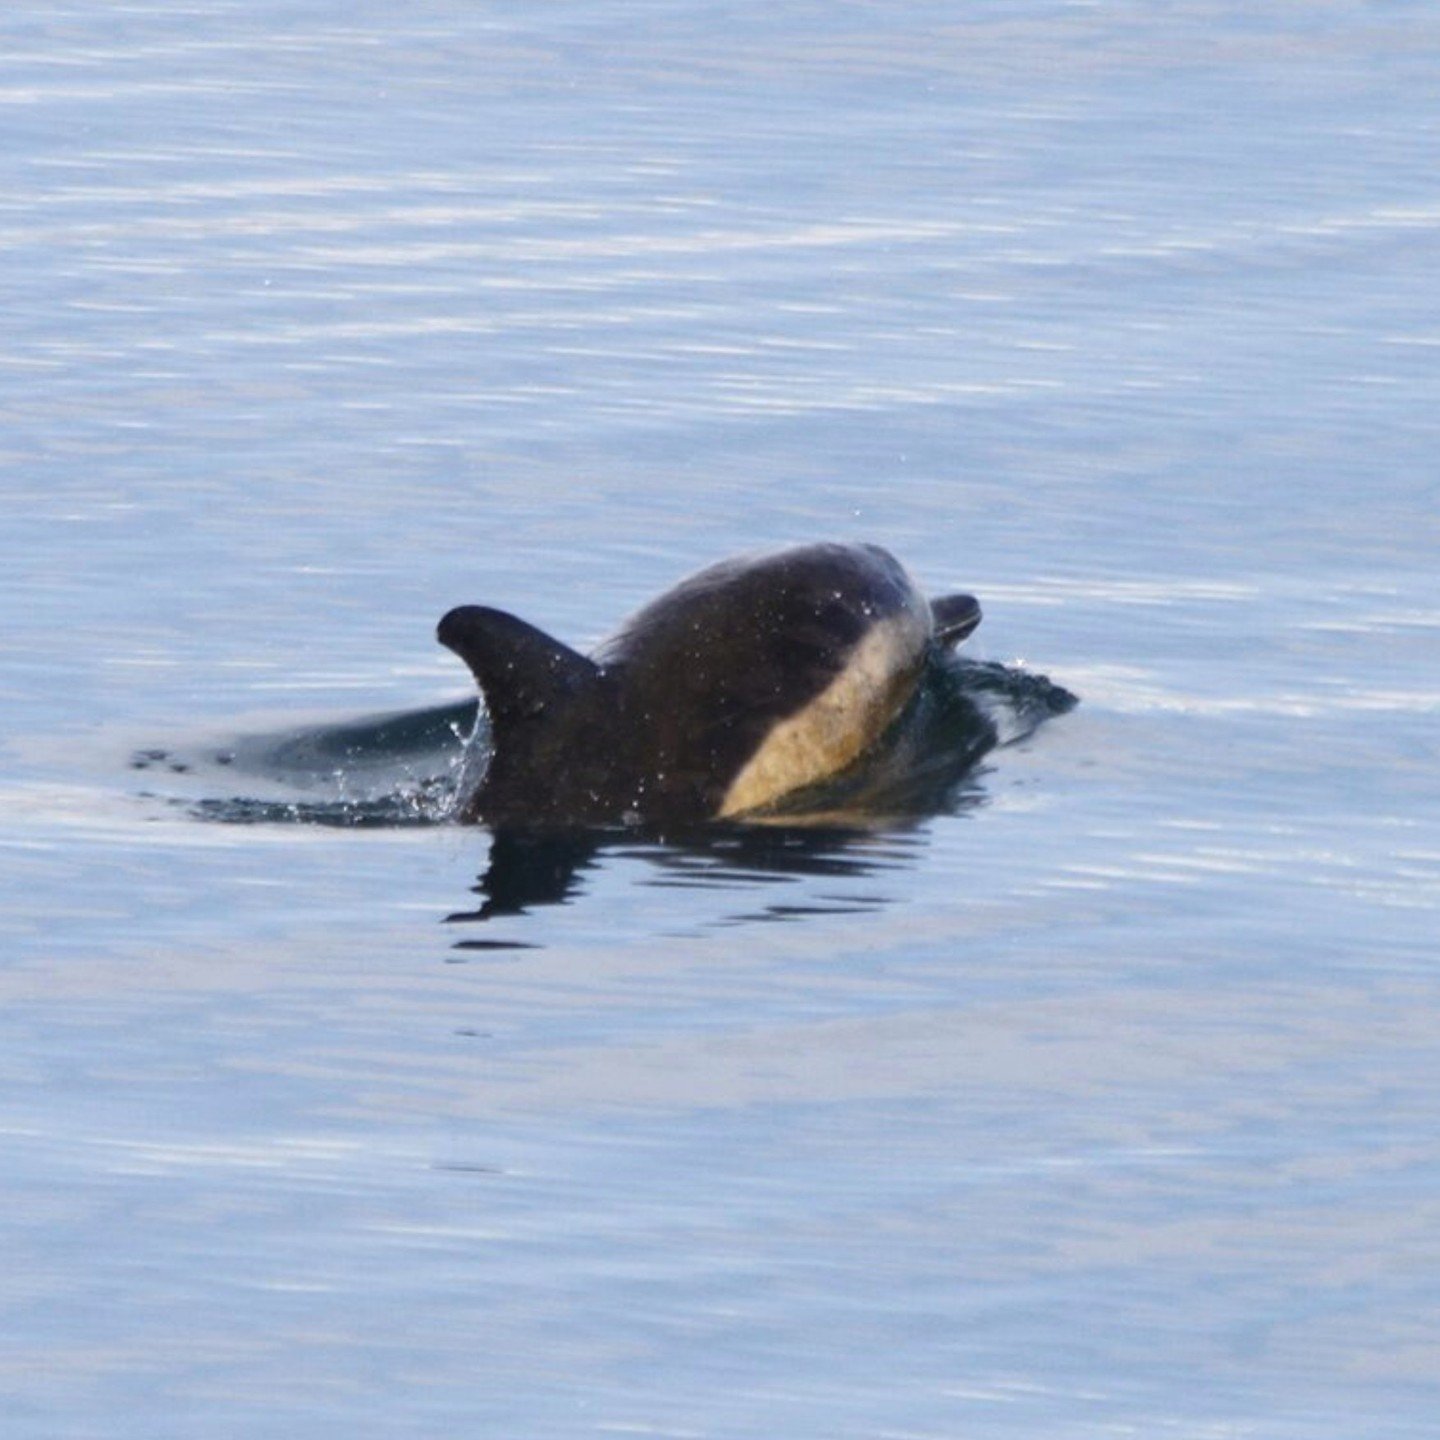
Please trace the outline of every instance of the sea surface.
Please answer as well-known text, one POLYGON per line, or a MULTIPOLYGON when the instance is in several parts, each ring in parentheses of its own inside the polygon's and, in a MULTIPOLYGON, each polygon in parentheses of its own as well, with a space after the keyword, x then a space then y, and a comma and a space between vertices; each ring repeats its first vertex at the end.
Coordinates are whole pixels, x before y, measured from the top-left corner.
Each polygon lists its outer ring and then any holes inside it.
POLYGON ((606 0, 12 0, 0 18, 0 1401, 5 1440, 562 1440, 623 1435, 708 1440, 1421 1440, 1440 1428, 1440 9, 1390 0, 1297 4, 606 0), (989 754, 941 814, 864 833, 664 845, 636 837, 572 855, 556 883, 497 898, 488 833, 364 808, 398 784, 319 742, 374 715, 454 714, 471 682, 432 631, 452 604, 498 604, 583 647, 688 570, 735 552, 824 538, 882 543, 929 589, 977 594, 987 615, 966 652, 1073 690, 1080 706, 989 754))

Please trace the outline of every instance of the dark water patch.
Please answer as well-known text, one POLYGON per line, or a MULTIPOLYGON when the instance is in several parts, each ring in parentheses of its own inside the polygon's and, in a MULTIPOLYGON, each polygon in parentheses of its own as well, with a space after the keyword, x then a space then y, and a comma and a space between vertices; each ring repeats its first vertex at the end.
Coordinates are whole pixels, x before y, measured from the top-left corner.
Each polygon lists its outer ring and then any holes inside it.
POLYGON ((133 770, 190 778, 197 784, 212 789, 222 778, 228 794, 161 797, 203 821, 239 825, 301 824, 342 828, 384 828, 434 825, 449 821, 465 739, 475 730, 479 702, 472 699, 445 705, 344 719, 334 722, 238 735, 175 748, 152 746, 134 751, 129 764, 133 770))
POLYGON ((162 748, 139 749, 132 759, 132 768, 216 767, 301 789, 321 788, 343 782, 352 785, 386 781, 397 772, 424 777, 443 776, 464 738, 474 730, 479 703, 472 699, 443 705, 342 719, 336 722, 240 735, 219 743, 200 746, 190 753, 162 748))
POLYGON ((479 703, 473 699, 417 710, 385 713, 313 728, 240 738, 229 752, 218 753, 216 760, 242 770, 298 784, 322 783, 340 774, 352 780, 372 772, 385 776, 400 766, 428 774, 453 755, 458 743, 474 729, 479 703), (222 762, 226 753, 233 758, 222 762))
POLYGON ((470 939, 457 942, 452 946, 453 951, 466 952, 504 952, 534 950, 542 947, 533 942, 502 939, 470 939))

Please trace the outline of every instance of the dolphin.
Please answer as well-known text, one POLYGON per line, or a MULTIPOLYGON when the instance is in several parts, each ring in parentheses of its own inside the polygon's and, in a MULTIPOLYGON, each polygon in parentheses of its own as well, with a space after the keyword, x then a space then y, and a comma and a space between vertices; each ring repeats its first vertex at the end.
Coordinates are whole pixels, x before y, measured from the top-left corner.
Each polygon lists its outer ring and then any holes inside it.
POLYGON ((978 602, 964 593, 928 600, 895 557, 875 545, 823 543, 723 561, 692 575, 641 609, 587 657, 504 610, 474 605, 453 609, 440 620, 436 638, 469 665, 490 720, 490 755, 477 783, 463 787, 454 812, 460 821, 512 826, 652 825, 763 818, 794 794, 841 774, 861 760, 913 700, 929 659, 959 644, 982 620, 978 602))

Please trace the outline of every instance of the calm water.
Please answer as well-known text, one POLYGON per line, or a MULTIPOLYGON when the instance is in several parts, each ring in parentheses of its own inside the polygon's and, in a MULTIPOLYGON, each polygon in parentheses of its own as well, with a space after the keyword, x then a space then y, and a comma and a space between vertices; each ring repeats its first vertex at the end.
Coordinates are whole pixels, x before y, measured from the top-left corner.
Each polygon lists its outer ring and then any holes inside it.
POLYGON ((0 779, 0 1383, 6 1435, 38 1440, 662 1436, 852 1440, 1433 1436, 1440 1405, 1440 379, 1440 15, 1408 3, 761 4, 19 0, 0 18, 0 516, 4 746, 0 779), (130 764, 137 750, 203 758, 243 737, 465 699, 469 681, 431 632, 453 603, 502 603, 578 645, 690 568, 736 550, 824 536, 883 542, 927 585, 981 596, 976 655, 1046 672, 1084 697, 1080 709, 991 756, 954 812, 914 827, 787 848, 614 846, 579 858, 565 901, 480 918, 489 837, 456 828, 206 823, 188 803, 258 797, 252 775, 130 764))

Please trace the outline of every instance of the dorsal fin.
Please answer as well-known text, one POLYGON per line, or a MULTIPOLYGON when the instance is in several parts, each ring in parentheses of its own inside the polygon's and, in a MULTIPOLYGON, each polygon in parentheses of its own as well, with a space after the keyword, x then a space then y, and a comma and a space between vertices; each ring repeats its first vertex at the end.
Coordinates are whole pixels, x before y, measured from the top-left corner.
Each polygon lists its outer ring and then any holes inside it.
POLYGON ((480 687, 493 724, 500 726, 538 714, 599 674, 596 664, 535 627, 501 610, 478 606, 462 606, 448 612, 437 626, 437 639, 466 662, 480 687))
POLYGON ((980 623, 982 614, 978 601, 973 597, 964 593, 935 598, 930 602, 934 623, 936 638, 943 646, 953 646, 965 639, 980 623))

